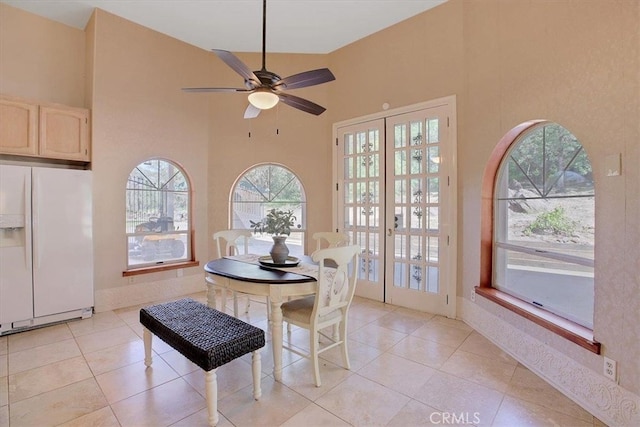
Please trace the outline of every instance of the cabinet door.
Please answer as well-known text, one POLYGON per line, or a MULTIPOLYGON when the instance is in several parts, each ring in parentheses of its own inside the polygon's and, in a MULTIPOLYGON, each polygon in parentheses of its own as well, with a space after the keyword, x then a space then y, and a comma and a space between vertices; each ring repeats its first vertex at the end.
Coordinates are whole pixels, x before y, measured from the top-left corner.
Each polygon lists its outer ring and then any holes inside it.
POLYGON ((59 106, 49 106, 41 105, 39 117, 39 155, 42 157, 83 161, 90 161, 89 132, 89 111, 85 109, 59 106))
POLYGON ((37 121, 38 105, 22 101, 4 98, 0 98, 0 153, 33 156, 37 155, 38 146, 37 143, 37 121))

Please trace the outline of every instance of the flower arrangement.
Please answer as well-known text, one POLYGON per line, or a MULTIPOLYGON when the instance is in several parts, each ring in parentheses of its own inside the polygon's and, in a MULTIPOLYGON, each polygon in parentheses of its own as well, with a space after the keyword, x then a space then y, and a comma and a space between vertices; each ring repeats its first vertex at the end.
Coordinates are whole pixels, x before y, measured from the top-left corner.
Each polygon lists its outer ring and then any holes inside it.
POLYGON ((275 236, 286 235, 290 235, 291 229, 294 225, 296 218, 292 210, 279 210, 274 208, 268 211, 266 218, 258 222, 250 221, 250 226, 254 231, 254 233, 266 233, 275 236))

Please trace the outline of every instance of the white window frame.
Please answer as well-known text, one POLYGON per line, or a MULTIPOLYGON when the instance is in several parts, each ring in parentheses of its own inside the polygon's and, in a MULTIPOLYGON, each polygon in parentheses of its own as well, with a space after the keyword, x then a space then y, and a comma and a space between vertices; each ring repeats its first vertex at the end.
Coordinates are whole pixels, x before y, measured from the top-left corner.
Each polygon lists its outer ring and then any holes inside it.
MULTIPOLYGON (((294 211, 296 217, 294 226, 286 242, 292 256, 300 256, 304 255, 306 244, 307 205, 305 189, 301 180, 297 174, 289 168, 281 164, 275 163, 260 163, 252 166, 244 171, 236 180, 230 192, 229 208, 230 228, 235 229, 251 229, 251 221, 257 222, 263 220, 266 216, 267 211, 273 208, 294 211), (246 180, 247 176, 259 169, 264 170, 265 167, 268 171, 274 168, 283 170, 291 178, 287 185, 296 185, 299 189, 300 199, 281 199, 281 188, 271 189, 263 188, 259 189, 246 180), (240 202, 243 198, 238 186, 249 183, 250 187, 244 197, 251 197, 252 201, 240 202)), ((249 253, 267 254, 273 243, 270 236, 256 233, 249 243, 249 253)), ((269 174, 265 181, 270 181, 269 174)))
MULTIPOLYGON (((581 318, 568 311, 561 308, 563 301, 560 295, 556 301, 551 298, 542 304, 536 300, 535 293, 527 291, 526 286, 516 286, 508 281, 508 269, 506 258, 506 252, 524 254, 535 259, 542 259, 558 261, 566 265, 574 265, 581 266, 591 273, 571 275, 567 273, 561 273, 562 270, 553 270, 552 276, 566 278, 570 281, 580 280, 591 281, 593 290, 593 276, 594 262, 593 258, 577 256, 558 251, 554 251, 552 247, 536 248, 518 244, 508 240, 507 234, 508 224, 508 210, 505 203, 500 203, 500 200, 506 200, 506 189, 502 187, 507 183, 507 179, 501 179, 507 168, 512 154, 519 145, 523 141, 534 132, 544 131, 547 126, 562 126, 551 122, 543 121, 529 128, 515 139, 503 157, 496 174, 494 196, 494 205, 492 286, 497 289, 535 306, 592 330, 593 326, 593 312, 590 319, 581 318), (513 290, 517 287, 522 291, 513 290)), ((525 267, 518 271, 523 276, 529 276, 551 274, 550 271, 537 271, 525 267)), ((572 196, 553 195, 554 199, 568 199, 572 196)), ((590 196, 581 197, 595 197, 595 187, 590 196)), ((591 166, 588 156, 584 153, 589 166, 591 166)), ((541 195, 540 199, 545 200, 548 195, 541 195)), ((593 306, 593 293, 589 302, 593 306)), ((583 146, 575 139, 580 146, 580 150, 584 150, 583 146)))
POLYGON ((162 158, 150 158, 137 165, 129 174, 125 192, 125 222, 127 253, 127 267, 128 271, 184 263, 192 259, 191 188, 189 177, 182 167, 173 161, 162 158), (163 166, 168 168, 167 172, 171 176, 161 177, 163 166), (177 183, 179 188, 169 188, 177 183))

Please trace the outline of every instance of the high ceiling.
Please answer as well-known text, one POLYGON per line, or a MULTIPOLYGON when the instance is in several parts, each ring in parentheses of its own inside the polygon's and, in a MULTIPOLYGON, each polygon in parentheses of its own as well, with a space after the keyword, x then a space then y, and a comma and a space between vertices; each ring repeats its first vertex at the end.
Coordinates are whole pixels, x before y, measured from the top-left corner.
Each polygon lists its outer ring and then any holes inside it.
MULTIPOLYGON (((84 28, 94 8, 99 8, 144 26, 207 50, 214 48, 238 52, 259 52, 262 48, 262 0, 0 0, 4 3, 80 29, 84 28)), ((445 2, 447 0, 267 0, 267 23, 266 46, 268 52, 297 53, 328 53, 346 45, 445 2)))

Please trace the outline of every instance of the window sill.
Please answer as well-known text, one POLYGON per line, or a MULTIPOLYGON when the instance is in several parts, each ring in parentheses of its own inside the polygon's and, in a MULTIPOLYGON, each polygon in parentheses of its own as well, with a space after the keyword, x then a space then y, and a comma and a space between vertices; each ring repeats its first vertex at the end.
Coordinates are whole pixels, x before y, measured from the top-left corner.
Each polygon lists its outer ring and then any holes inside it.
POLYGON ((521 316, 558 335, 596 354, 600 354, 601 344, 593 340, 593 332, 589 329, 553 314, 547 311, 540 309, 496 289, 489 287, 476 287, 475 292, 480 295, 521 316))
POLYGON ((179 269, 197 266, 199 265, 199 261, 189 261, 178 263, 164 264, 145 267, 123 271, 122 275, 125 277, 133 276, 164 271, 179 269))

